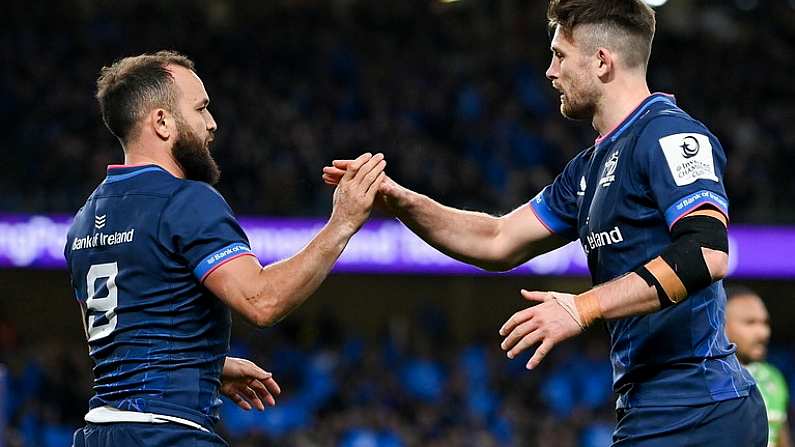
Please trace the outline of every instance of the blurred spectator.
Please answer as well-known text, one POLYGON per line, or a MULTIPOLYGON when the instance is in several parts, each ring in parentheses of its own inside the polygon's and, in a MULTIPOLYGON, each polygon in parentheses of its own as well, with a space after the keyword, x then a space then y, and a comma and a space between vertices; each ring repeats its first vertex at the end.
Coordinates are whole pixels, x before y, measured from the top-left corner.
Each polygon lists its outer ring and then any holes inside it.
MULTIPOLYGON (((7 174, 0 179, 0 211, 74 212, 104 174, 105 165, 123 159, 117 143, 101 123, 93 97, 94 82, 100 67, 124 55, 175 47, 194 58, 213 100, 211 107, 221 126, 214 150, 225 175, 219 187, 239 214, 318 215, 329 211, 329 193, 320 181, 320 168, 332 158, 353 156, 369 149, 386 152, 390 174, 407 186, 459 207, 504 212, 528 200, 555 175, 573 154, 591 144, 595 135, 588 124, 567 123, 558 113, 558 99, 543 74, 549 58, 544 19, 545 2, 469 0, 446 6, 429 0, 377 3, 362 1, 187 2, 117 1, 110 9, 102 2, 71 0, 57 3, 11 4, 4 9, 7 24, 0 33, 0 92, 0 118, 7 125, 0 138, 7 174)), ((795 108, 794 59, 789 56, 795 49, 795 8, 787 2, 755 2, 741 10, 731 2, 671 0, 660 12, 650 76, 651 88, 676 93, 679 102, 718 134, 730 159, 727 180, 734 222, 794 222, 795 215, 788 169, 795 161, 795 108)))

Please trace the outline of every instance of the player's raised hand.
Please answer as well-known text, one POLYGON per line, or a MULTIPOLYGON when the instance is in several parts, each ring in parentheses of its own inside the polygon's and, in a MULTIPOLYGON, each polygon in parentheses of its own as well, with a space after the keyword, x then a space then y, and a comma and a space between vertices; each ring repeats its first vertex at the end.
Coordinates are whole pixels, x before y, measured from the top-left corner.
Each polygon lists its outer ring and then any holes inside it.
POLYGON ((354 160, 346 159, 342 160, 332 160, 332 166, 325 166, 322 171, 323 173, 322 178, 325 183, 331 186, 336 186, 344 175, 347 169, 354 160))
MULTIPOLYGON (((387 175, 385 175, 379 186, 375 201, 375 206, 387 213, 392 215, 396 215, 394 202, 397 198, 401 188, 398 184, 387 175)), ((324 166, 322 178, 327 185, 334 186, 338 185, 341 180, 354 160, 332 160, 332 166, 324 166)))
POLYGON ((352 234, 358 230, 368 218, 372 209, 376 194, 385 176, 384 170, 386 165, 383 154, 379 153, 373 156, 368 152, 347 164, 343 174, 339 179, 334 193, 332 219, 347 227, 352 234))
POLYGON ((262 369, 249 360, 231 357, 226 357, 221 377, 221 383, 220 392, 246 411, 256 408, 262 412, 265 408, 265 404, 273 407, 276 403, 275 396, 280 395, 281 389, 270 373, 262 369))
POLYGON ((526 299, 540 304, 520 311, 511 316, 498 332, 504 337, 501 347, 511 359, 515 358, 519 353, 536 345, 540 344, 527 364, 527 369, 532 369, 538 366, 555 345, 564 340, 579 334, 583 329, 575 318, 565 306, 573 301, 574 295, 555 292, 532 292, 522 289, 521 294, 526 299))

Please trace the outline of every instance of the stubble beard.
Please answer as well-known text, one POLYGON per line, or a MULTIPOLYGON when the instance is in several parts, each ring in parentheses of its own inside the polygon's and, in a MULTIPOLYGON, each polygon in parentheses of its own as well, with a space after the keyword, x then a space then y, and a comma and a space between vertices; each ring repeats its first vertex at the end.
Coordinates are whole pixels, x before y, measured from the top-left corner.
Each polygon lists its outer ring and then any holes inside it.
POLYGON ((595 85, 587 79, 581 77, 579 78, 573 78, 568 89, 562 91, 560 111, 563 116, 572 120, 591 120, 594 116, 599 98, 599 94, 595 85))
POLYGON ((591 120, 595 114, 597 101, 597 96, 594 90, 587 91, 571 89, 570 93, 564 93, 564 97, 561 100, 561 114, 565 117, 572 120, 591 120))

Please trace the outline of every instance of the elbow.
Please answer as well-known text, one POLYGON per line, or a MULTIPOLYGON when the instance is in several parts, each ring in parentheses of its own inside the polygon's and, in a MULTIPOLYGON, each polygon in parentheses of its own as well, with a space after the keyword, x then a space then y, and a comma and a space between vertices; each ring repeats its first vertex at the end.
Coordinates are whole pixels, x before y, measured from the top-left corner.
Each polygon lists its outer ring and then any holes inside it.
POLYGON ((510 271, 519 265, 519 263, 513 262, 510 260, 493 260, 489 261, 484 261, 480 262, 477 266, 482 269, 489 272, 497 273, 510 271))
POLYGON ((524 251, 501 249, 492 253, 488 261, 481 267, 490 272, 507 272, 518 267, 534 257, 537 253, 532 252, 528 250, 524 251))
POLYGON ((278 300, 273 300, 258 307, 254 308, 252 317, 250 321, 258 328, 262 329, 272 327, 278 323, 287 315, 288 311, 282 306, 280 306, 278 300))
POLYGON ((282 320, 286 315, 280 313, 272 312, 263 312, 250 321, 259 329, 269 328, 274 326, 282 320))
POLYGON ((262 329, 274 326, 287 316, 295 306, 290 303, 295 302, 295 298, 288 295, 281 295, 274 293, 266 301, 257 303, 257 305, 252 307, 252 317, 250 320, 256 327, 262 329))
POLYGON ((249 322, 251 323, 259 329, 263 329, 271 327, 275 325, 279 320, 272 314, 268 312, 261 312, 249 318, 249 322))
POLYGON ((493 236, 481 251, 480 262, 476 265, 481 268, 490 272, 506 272, 514 269, 522 265, 536 256, 547 252, 559 246, 558 242, 553 240, 553 245, 548 244, 542 245, 537 242, 520 241, 508 234, 502 228, 505 224, 503 218, 498 219, 501 225, 495 232, 493 236))
POLYGON ((278 306, 275 306, 271 303, 261 303, 258 305, 252 305, 249 309, 247 317, 250 323, 260 329, 268 328, 273 326, 281 320, 283 316, 279 311, 278 306))
POLYGON ((722 251, 707 249, 703 249, 704 257, 713 281, 718 281, 723 279, 729 274, 729 265, 728 254, 722 251))

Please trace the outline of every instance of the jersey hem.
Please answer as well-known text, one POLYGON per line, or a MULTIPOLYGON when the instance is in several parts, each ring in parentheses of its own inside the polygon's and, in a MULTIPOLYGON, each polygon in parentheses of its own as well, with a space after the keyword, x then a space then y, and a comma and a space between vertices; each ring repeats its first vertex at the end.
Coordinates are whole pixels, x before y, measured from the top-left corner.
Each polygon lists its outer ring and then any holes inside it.
POLYGON ((148 413, 133 411, 119 410, 110 406, 102 406, 93 408, 85 415, 84 420, 91 423, 113 423, 124 422, 147 423, 157 424, 164 423, 175 423, 197 429, 208 433, 212 432, 200 424, 190 420, 179 417, 159 414, 155 413, 148 413))
POLYGON ((746 397, 749 395, 750 389, 755 385, 749 384, 744 387, 713 391, 709 394, 673 396, 669 394, 664 398, 646 398, 628 397, 625 395, 620 395, 616 402, 616 408, 621 409, 641 407, 684 406, 701 405, 746 397))
POLYGON ((159 416, 166 416, 170 418, 180 418, 196 424, 212 432, 214 429, 217 417, 202 413, 168 402, 159 402, 154 400, 135 398, 131 400, 137 401, 134 405, 125 405, 124 403, 132 399, 125 399, 120 401, 110 401, 94 396, 89 402, 89 414, 97 408, 106 407, 111 407, 117 410, 145 414, 153 414, 159 416))

